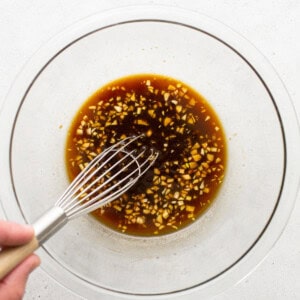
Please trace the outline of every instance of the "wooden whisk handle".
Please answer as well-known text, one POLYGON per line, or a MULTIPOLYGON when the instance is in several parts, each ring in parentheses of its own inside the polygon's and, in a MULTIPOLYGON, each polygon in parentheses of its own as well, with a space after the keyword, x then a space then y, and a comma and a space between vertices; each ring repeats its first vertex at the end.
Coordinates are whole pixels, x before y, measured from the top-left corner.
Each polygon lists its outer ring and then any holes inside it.
POLYGON ((16 246, 7 248, 0 252, 0 280, 2 279, 11 271, 21 262, 32 253, 39 247, 39 243, 35 236, 29 243, 20 246, 16 246))
POLYGON ((20 246, 16 246, 7 248, 0 252, 0 280, 3 278, 11 271, 22 261, 32 253, 44 242, 49 238, 56 232, 64 225, 65 225, 68 219, 62 208, 54 206, 49 210, 42 215, 33 225, 35 233, 35 237, 28 243, 20 246))

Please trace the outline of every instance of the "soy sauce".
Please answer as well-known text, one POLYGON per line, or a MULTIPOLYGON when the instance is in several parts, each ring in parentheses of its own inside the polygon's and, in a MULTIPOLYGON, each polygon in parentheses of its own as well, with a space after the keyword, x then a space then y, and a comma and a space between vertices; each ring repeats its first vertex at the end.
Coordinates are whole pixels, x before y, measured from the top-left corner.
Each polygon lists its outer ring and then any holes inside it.
POLYGON ((155 74, 139 74, 121 78, 107 84, 101 88, 86 100, 75 116, 70 128, 67 140, 66 153, 66 166, 70 181, 99 153, 116 142, 129 136, 145 134, 142 143, 159 151, 160 155, 154 165, 139 181, 132 189, 118 199, 104 207, 97 209, 92 214, 97 220, 115 230, 129 234, 147 236, 165 234, 178 230, 194 222, 210 205, 215 198, 223 180, 226 164, 226 145, 224 132, 220 120, 206 99, 188 85, 173 78, 155 74))

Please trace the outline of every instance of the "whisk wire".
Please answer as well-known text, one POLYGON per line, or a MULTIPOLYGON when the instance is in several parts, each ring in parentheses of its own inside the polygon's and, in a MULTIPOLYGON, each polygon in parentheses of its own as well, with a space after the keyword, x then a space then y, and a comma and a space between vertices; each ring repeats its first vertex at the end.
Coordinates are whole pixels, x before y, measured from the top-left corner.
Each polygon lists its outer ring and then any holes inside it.
MULTIPOLYGON (((79 208, 83 208, 89 205, 89 202, 84 202, 87 200, 95 194, 99 192, 103 188, 113 180, 121 173, 124 171, 122 169, 115 173, 106 180, 99 185, 98 186, 97 185, 100 181, 116 167, 129 156, 135 152, 137 150, 133 150, 129 153, 125 153, 127 154, 117 162, 116 162, 105 171, 98 176, 97 175, 95 180, 94 180, 84 188, 82 189, 80 193, 74 195, 73 200, 68 202, 68 207, 64 207, 68 210, 72 210, 74 206, 78 206, 78 204, 82 204, 79 208), (92 186, 97 186, 97 187, 95 189, 91 190, 92 186), (90 190, 91 192, 87 194, 86 192, 90 190), (72 205, 69 204, 74 204, 72 205)), ((101 195, 103 196, 110 192, 115 187, 113 186, 104 190, 101 195)), ((95 178, 96 173, 100 171, 97 168, 92 174, 91 178, 95 178)), ((131 161, 127 166, 128 167, 135 161, 131 161)), ((137 165, 139 171, 140 167, 137 163, 137 165)), ((122 183, 122 180, 117 183, 122 183)), ((128 177, 127 179, 131 176, 126 176, 128 177)), ((124 149, 122 152, 124 153, 124 149)), ((141 153, 139 156, 142 155, 141 153)), ((93 201, 95 201, 94 198, 93 201)), ((99 169, 101 168, 100 166, 99 169)), ((131 175, 133 174, 128 174, 131 175)), ((85 182, 86 183, 89 181, 85 182)))
MULTIPOLYGON (((154 154, 154 152, 151 148, 151 153, 148 158, 144 162, 140 164, 136 161, 138 168, 133 171, 122 179, 118 181, 118 186, 124 182, 128 182, 123 186, 122 186, 111 194, 107 195, 109 192, 117 187, 114 185, 95 197, 91 200, 79 206, 76 206, 73 210, 68 212, 72 215, 70 218, 74 218, 78 216, 92 211, 99 207, 99 199, 101 202, 101 207, 114 199, 115 199, 122 195, 126 191, 137 182, 141 175, 145 173, 152 165, 157 157, 158 154, 154 154), (147 166, 143 171, 142 169, 146 164, 147 166), (135 177, 131 177, 138 172, 135 177), (103 196, 108 195, 105 197, 103 196)), ((141 154, 133 159, 136 159, 140 157, 144 154, 144 150, 141 154)), ((87 198, 91 197, 87 194, 87 198)), ((122 170, 118 172, 122 173, 122 170)))
MULTIPOLYGON (((122 145, 118 150, 121 151, 126 147, 139 138, 140 136, 135 137, 130 137, 126 138, 111 146, 107 148, 99 155, 94 158, 88 165, 84 170, 84 172, 80 172, 61 196, 55 204, 55 206, 62 207, 65 211, 65 205, 69 205, 71 203, 67 200, 72 198, 78 191, 75 186, 79 185, 83 186, 96 174, 97 170, 90 174, 89 175, 89 171, 94 169, 94 168, 107 154, 111 154, 111 150, 112 151, 122 145), (125 142, 129 140, 126 144, 125 142)), ((108 157, 108 160, 104 161, 99 167, 100 170, 102 168, 119 153, 115 150, 114 153, 108 157)), ((74 202, 76 201, 71 201, 74 202)))
POLYGON ((74 218, 78 216, 92 211, 99 207, 104 205, 119 197, 132 186, 136 183, 141 176, 152 166, 158 156, 158 152, 154 151, 153 149, 149 149, 149 155, 146 156, 147 148, 142 146, 141 151, 128 149, 128 146, 138 139, 145 135, 139 135, 126 138, 107 148, 100 154, 93 159, 87 166, 74 180, 54 205, 62 208, 69 219, 74 218), (116 162, 112 159, 117 158, 116 162))
POLYGON ((80 172, 77 176, 68 187, 57 201, 55 204, 55 206, 63 207, 63 204, 66 203, 66 199, 68 199, 68 197, 72 197, 74 195, 74 191, 77 192, 74 189, 74 186, 81 183, 83 185, 91 178, 87 175, 90 169, 94 168, 94 167, 99 161, 103 159, 103 157, 107 154, 114 148, 116 148, 121 145, 127 140, 131 138, 129 137, 125 139, 124 139, 113 145, 105 149, 101 154, 101 155, 96 156, 88 165, 85 169, 84 172, 80 172))

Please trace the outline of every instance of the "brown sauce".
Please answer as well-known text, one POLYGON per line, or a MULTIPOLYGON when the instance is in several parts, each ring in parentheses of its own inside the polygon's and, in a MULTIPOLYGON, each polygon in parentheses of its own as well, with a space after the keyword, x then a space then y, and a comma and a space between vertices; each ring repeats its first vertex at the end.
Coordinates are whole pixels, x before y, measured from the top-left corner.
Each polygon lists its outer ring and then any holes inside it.
POLYGON ((204 98, 189 86, 173 78, 151 74, 142 74, 125 77, 109 83, 97 91, 85 101, 75 117, 69 131, 66 149, 66 161, 67 171, 71 181, 96 154, 119 140, 132 135, 146 134, 142 144, 159 150, 160 154, 154 165, 139 181, 136 185, 120 198, 105 206, 94 211, 92 215, 102 223, 116 230, 130 234, 146 236, 171 233, 195 221, 210 205, 216 196, 224 176, 226 157, 226 146, 224 134, 220 121, 212 108, 204 98))

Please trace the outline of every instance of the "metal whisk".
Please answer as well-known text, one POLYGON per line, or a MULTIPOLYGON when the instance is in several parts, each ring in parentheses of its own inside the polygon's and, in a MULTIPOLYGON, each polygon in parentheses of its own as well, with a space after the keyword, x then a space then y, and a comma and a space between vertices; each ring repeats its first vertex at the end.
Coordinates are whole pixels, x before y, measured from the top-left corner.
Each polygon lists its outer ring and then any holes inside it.
POLYGON ((140 135, 126 138, 113 145, 106 149, 93 159, 79 175, 74 180, 51 209, 41 216, 33 225, 35 233, 35 237, 32 241, 25 245, 6 249, 0 252, 0 279, 10 272, 10 271, 57 231, 71 219, 90 212, 118 198, 135 184, 139 179, 153 164, 158 156, 158 152, 153 149, 148 149, 144 146, 139 149, 134 149, 133 144, 144 135, 140 135))

